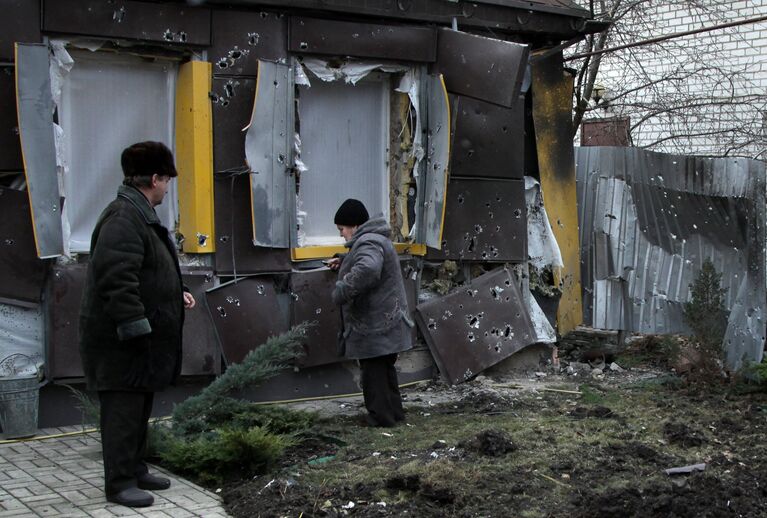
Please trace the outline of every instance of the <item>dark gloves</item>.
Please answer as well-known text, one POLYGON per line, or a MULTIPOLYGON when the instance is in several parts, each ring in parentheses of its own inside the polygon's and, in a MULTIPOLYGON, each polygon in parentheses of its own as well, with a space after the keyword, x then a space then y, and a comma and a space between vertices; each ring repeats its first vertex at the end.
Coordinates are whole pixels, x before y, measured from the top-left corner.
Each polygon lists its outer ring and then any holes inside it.
POLYGON ((123 342, 123 346, 130 350, 132 358, 130 365, 125 367, 129 370, 126 373, 126 383, 128 388, 144 389, 149 387, 152 376, 151 347, 150 334, 145 334, 123 342))

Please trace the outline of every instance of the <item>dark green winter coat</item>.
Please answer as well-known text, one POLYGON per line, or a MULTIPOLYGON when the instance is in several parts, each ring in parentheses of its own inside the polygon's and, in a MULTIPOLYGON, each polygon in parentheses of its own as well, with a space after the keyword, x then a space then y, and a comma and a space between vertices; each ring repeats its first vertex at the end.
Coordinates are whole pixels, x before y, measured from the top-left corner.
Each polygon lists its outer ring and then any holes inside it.
POLYGON ((121 186, 116 197, 102 213, 92 234, 91 252, 80 315, 80 351, 89 390, 124 390, 153 391, 162 390, 174 381, 180 372, 181 358, 181 340, 184 315, 182 281, 175 248, 168 232, 144 195, 133 187, 121 186))

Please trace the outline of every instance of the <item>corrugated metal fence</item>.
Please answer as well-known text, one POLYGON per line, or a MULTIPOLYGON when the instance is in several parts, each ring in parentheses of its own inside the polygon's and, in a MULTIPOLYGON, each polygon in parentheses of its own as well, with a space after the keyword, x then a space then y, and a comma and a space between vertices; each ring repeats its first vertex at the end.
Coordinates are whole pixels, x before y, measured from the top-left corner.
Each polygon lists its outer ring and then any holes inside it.
POLYGON ((689 300, 689 287, 705 259, 709 258, 722 275, 722 286, 727 289, 726 305, 730 312, 726 340, 728 365, 737 369, 744 360, 761 361, 765 332, 765 166, 763 162, 739 158, 721 159, 676 156, 623 147, 579 147, 576 151, 582 274, 584 293, 584 322, 598 328, 647 333, 685 333, 689 331, 683 319, 683 304, 689 300))

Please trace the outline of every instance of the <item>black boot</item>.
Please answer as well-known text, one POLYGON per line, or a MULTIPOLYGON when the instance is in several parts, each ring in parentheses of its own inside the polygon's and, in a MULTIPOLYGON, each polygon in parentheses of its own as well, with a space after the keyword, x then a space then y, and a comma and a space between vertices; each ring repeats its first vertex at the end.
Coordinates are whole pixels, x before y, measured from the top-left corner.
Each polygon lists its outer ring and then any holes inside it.
POLYGON ((145 490, 164 490, 170 488, 171 482, 168 478, 156 476, 149 473, 145 473, 137 477, 137 482, 138 488, 145 490))
POLYGON ((153 496, 137 488, 131 487, 111 495, 107 495, 107 501, 119 504, 128 507, 146 507, 151 506, 154 502, 153 496))

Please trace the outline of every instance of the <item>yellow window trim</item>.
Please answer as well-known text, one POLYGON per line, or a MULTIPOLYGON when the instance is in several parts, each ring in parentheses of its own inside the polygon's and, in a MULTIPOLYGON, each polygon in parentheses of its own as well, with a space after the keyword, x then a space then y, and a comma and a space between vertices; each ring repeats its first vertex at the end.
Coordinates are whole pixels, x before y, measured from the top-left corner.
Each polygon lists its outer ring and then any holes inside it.
POLYGON ((190 253, 215 253, 214 216, 212 118, 212 108, 209 96, 212 84, 212 67, 209 62, 191 61, 180 65, 177 81, 175 115, 175 138, 176 166, 179 174, 177 180, 179 201, 179 232, 184 236, 183 251, 190 253))
MULTIPOLYGON (((339 246, 311 246, 291 249, 291 257, 293 261, 297 261, 328 258, 333 256, 338 253, 347 253, 349 249, 339 244, 339 246)), ((400 243, 394 243, 395 250, 400 254, 406 254, 420 256, 426 255, 426 245, 422 244, 400 243)))

